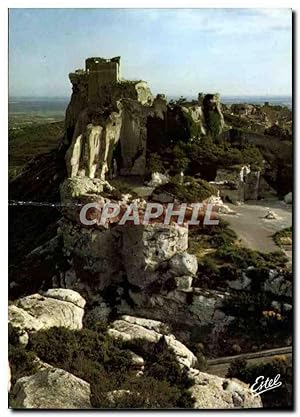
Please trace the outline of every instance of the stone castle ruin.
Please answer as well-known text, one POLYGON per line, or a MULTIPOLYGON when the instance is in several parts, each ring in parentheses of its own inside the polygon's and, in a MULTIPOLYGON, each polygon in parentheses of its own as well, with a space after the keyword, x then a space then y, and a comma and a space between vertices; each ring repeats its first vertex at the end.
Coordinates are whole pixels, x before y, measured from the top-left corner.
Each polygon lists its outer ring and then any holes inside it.
POLYGON ((66 157, 68 173, 69 177, 82 176, 104 179, 113 171, 119 175, 145 175, 147 152, 153 152, 160 147, 163 140, 162 136, 172 137, 172 133, 182 129, 182 122, 189 117, 196 123, 203 135, 210 130, 209 121, 211 114, 215 114, 219 122, 217 128, 219 134, 224 124, 218 95, 199 95, 199 99, 194 102, 181 106, 172 107, 167 101, 163 94, 159 94, 154 98, 147 83, 141 80, 134 81, 122 80, 120 70, 120 56, 109 59, 93 57, 86 59, 85 70, 77 70, 69 75, 73 90, 72 97, 66 112, 65 129, 65 143, 69 147, 66 157))

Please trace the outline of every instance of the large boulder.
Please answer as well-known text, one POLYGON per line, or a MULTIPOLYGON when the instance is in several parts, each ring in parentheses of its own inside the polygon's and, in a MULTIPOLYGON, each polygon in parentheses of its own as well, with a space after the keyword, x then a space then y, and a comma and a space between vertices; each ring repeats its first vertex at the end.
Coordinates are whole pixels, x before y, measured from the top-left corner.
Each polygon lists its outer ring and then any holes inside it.
POLYGON ((170 176, 157 172, 153 172, 150 180, 147 185, 150 187, 156 187, 160 185, 168 183, 170 178, 168 177, 170 176))
POLYGON ((88 383, 61 369, 53 368, 39 370, 36 374, 18 379, 12 390, 10 398, 10 407, 14 409, 24 408, 35 409, 87 409, 91 408, 90 399, 90 387, 88 383))
POLYGON ((286 204, 292 204, 292 192, 290 192, 284 196, 284 200, 286 204))
POLYGON ((190 371, 190 375, 194 382, 193 386, 189 390, 195 401, 194 408, 197 409, 220 409, 261 408, 262 404, 260 396, 255 397, 247 384, 235 379, 226 379, 213 375, 201 372, 194 369, 190 371))
MULTIPOLYGON (((162 271, 166 271, 167 261, 177 253, 184 252, 188 246, 188 231, 187 227, 182 227, 175 224, 171 225, 153 224, 148 225, 132 226, 123 226, 121 254, 125 269, 128 281, 132 284, 142 288, 144 288, 156 280, 161 279, 165 276, 162 271)), ((181 275, 186 275, 189 273, 184 273, 181 275)))
MULTIPOLYGON (((23 335, 28 332, 32 332, 53 327, 63 327, 74 330, 82 328, 82 322, 84 311, 85 300, 79 294, 74 291, 66 289, 52 289, 42 294, 35 294, 19 299, 13 304, 9 306, 8 311, 9 323, 23 335)), ((25 343, 27 338, 25 336, 25 343)))
POLYGON ((163 337, 168 346, 173 350, 179 363, 183 366, 190 367, 194 366, 197 361, 195 356, 188 348, 175 338, 175 336, 171 334, 166 334, 167 329, 162 322, 129 316, 121 316, 119 320, 115 320, 112 324, 108 332, 112 337, 120 339, 124 341, 143 340, 156 343, 163 337))
POLYGON ((237 279, 233 280, 228 280, 227 283, 229 287, 230 288, 236 290, 250 290, 251 283, 251 279, 247 276, 245 272, 244 272, 240 274, 237 279))
POLYGON ((169 264, 172 272, 176 275, 178 276, 191 275, 195 275, 197 271, 198 267, 198 263, 197 259, 195 255, 189 254, 186 252, 182 252, 184 253, 179 253, 172 257, 169 264))

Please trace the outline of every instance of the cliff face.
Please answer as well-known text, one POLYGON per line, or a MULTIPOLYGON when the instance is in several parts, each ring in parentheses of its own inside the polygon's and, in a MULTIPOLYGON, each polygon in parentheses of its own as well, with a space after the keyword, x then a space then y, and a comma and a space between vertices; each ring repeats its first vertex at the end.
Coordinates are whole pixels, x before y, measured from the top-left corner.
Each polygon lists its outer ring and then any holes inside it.
POLYGON ((118 112, 113 112, 108 115, 104 113, 95 114, 90 124, 86 112, 84 115, 85 121, 81 122, 81 126, 76 126, 75 133, 71 144, 66 154, 66 164, 69 177, 84 176, 91 178, 98 178, 105 179, 105 176, 108 171, 108 166, 111 162, 111 158, 113 150, 120 137, 122 121, 122 110, 118 112))
MULTIPOLYGON (((101 67, 97 67, 98 61, 93 58, 93 66, 87 59, 87 71, 79 70, 69 75, 73 88, 73 93, 66 113, 64 142, 69 149, 66 155, 66 162, 69 176, 87 176, 91 178, 97 177, 104 179, 109 170, 113 168, 113 155, 117 143, 121 141, 121 154, 118 159, 119 169, 123 169, 125 174, 129 174, 135 163, 135 159, 143 154, 145 149, 144 115, 149 111, 153 102, 153 97, 147 83, 143 81, 120 81, 117 75, 114 81, 114 71, 115 65, 104 70, 106 64, 100 60, 101 67)), ((139 162, 140 168, 134 167, 135 174, 143 173, 145 161, 139 162)))

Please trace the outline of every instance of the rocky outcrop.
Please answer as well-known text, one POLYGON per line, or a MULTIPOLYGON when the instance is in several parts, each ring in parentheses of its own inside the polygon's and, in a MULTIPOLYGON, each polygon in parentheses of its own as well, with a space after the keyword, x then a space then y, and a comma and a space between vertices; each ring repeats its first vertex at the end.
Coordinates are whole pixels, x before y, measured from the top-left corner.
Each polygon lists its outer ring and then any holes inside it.
POLYGON ((108 331, 109 335, 115 338, 119 338, 124 341, 140 340, 145 340, 149 342, 158 342, 163 337, 168 346, 173 350, 179 363, 183 366, 192 367, 196 364, 196 358, 192 352, 184 345, 180 342, 171 334, 167 334, 167 329, 162 322, 141 318, 129 316, 121 316, 120 320, 115 320, 108 331))
POLYGON ((192 276, 196 274, 198 267, 198 263, 197 259, 195 255, 188 254, 187 252, 182 252, 184 253, 178 253, 171 258, 170 263, 169 262, 171 272, 175 274, 177 276, 181 276, 190 275, 192 276))
POLYGON ((224 120, 223 115, 221 110, 220 99, 219 94, 206 94, 203 99, 203 111, 207 133, 215 137, 221 134, 224 127, 224 120))
POLYGON ((292 281, 287 279, 284 275, 279 272, 281 271, 271 270, 270 270, 268 279, 264 282, 264 291, 269 292, 276 296, 292 298, 292 292, 293 294, 292 285, 292 281))
POLYGON ((150 187, 156 187, 160 185, 165 184, 169 182, 169 176, 158 172, 152 172, 151 180, 149 181, 147 185, 150 187))
POLYGON ((81 129, 80 135, 76 135, 80 132, 75 132, 71 145, 66 154, 66 163, 69 177, 77 177, 75 176, 94 178, 96 177, 105 180, 105 176, 108 172, 109 168, 112 164, 111 160, 114 147, 119 140, 122 122, 122 113, 120 109, 119 112, 112 112, 108 114, 104 112, 93 116, 91 122, 86 121, 85 127, 81 129))
POLYGON ((87 409, 91 408, 90 399, 90 387, 88 383, 61 369, 53 368, 40 370, 33 375, 20 378, 13 387, 10 398, 10 406, 14 409, 24 408, 31 409, 87 409))
POLYGON ((200 332, 202 328, 206 333, 224 323, 225 314, 221 311, 226 294, 216 291, 188 287, 193 277, 174 277, 176 289, 171 290, 163 286, 153 293, 149 291, 139 290, 129 290, 129 296, 131 301, 129 305, 124 299, 117 307, 118 314, 135 315, 161 321, 172 326, 176 335, 183 341, 190 340, 190 335, 194 332, 200 332), (181 280, 185 284, 184 288, 181 280))
POLYGON ((194 408, 197 409, 224 409, 257 408, 261 408, 262 406, 261 398, 258 396, 255 397, 247 384, 235 379, 228 379, 205 373, 192 369, 189 374, 193 380, 194 384, 189 390, 195 401, 194 408))
POLYGON ((121 254, 126 272, 128 281, 133 284, 141 288, 144 288, 153 282, 159 279, 167 279, 169 276, 165 273, 168 269, 168 261, 178 253, 184 252, 188 246, 188 229, 175 224, 171 225, 151 224, 152 225, 129 226, 123 227, 121 254))
POLYGON ((248 200, 256 200, 270 196, 274 196, 275 192, 272 187, 268 184, 263 176, 263 170, 258 170, 252 171, 250 165, 246 165, 244 166, 235 166, 227 168, 218 169, 216 177, 214 182, 220 190, 223 198, 226 198, 233 202, 242 202, 248 200))
POLYGON ((81 329, 84 310, 85 301, 77 292, 67 289, 51 289, 42 294, 35 294, 22 298, 18 299, 15 303, 10 305, 8 309, 8 316, 10 324, 20 333, 20 343, 27 344, 28 339, 28 333, 44 329, 48 329, 52 327, 64 327, 70 329, 81 329))

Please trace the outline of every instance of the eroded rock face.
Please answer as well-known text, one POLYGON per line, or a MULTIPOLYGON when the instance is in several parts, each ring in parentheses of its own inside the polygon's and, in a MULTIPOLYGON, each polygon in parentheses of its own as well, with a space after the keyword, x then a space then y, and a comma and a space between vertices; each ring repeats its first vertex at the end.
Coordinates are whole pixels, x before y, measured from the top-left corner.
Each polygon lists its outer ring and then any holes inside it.
POLYGON ((36 374, 20 378, 14 386, 11 393, 10 406, 15 409, 21 408, 36 409, 87 409, 91 408, 90 399, 90 387, 88 383, 61 369, 53 368, 39 370, 36 374))
POLYGON ((9 306, 8 311, 9 323, 23 335, 21 342, 25 340, 25 345, 28 339, 26 336, 27 332, 34 332, 43 329, 48 329, 52 327, 63 327, 75 330, 82 328, 82 322, 84 311, 85 300, 76 292, 68 289, 56 289, 49 290, 43 294, 35 294, 19 299, 13 304, 9 306))
POLYGON ((182 252, 184 253, 178 253, 171 258, 170 262, 170 266, 171 272, 175 274, 177 276, 192 275, 192 276, 196 274, 198 267, 198 263, 197 259, 195 255, 188 254, 187 252, 182 252))
POLYGON ((94 118, 90 124, 89 122, 77 137, 76 131, 71 144, 66 154, 66 163, 69 177, 84 176, 91 178, 99 178, 105 181, 105 176, 109 168, 108 168, 114 147, 119 140, 122 122, 122 110, 118 112, 112 112, 108 115, 102 115, 98 119, 94 118))
POLYGON ((224 120, 223 115, 221 109, 220 100, 220 96, 217 94, 206 94, 203 99, 203 112, 205 120, 206 128, 207 132, 211 134, 214 137, 218 136, 222 132, 224 125, 224 120))
POLYGON ((194 409, 224 409, 247 408, 261 408, 262 406, 261 398, 259 396, 255 397, 247 384, 235 379, 226 379, 213 375, 205 373, 192 369, 190 375, 194 382, 194 384, 189 390, 192 396, 195 400, 194 409))
POLYGON ((152 225, 130 226, 123 227, 123 232, 121 253, 128 280, 131 284, 137 285, 138 287, 143 288, 155 281, 159 278, 163 278, 163 271, 167 269, 167 261, 173 257, 176 253, 185 251, 188 246, 188 229, 177 225, 177 224, 172 225, 150 224, 152 225))

